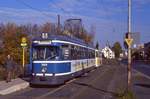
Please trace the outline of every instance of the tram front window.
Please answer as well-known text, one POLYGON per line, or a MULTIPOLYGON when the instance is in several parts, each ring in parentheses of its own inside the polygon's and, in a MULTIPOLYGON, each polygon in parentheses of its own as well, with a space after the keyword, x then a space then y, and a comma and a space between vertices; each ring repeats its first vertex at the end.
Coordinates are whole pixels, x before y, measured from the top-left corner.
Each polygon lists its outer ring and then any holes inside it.
POLYGON ((58 60, 59 58, 59 50, 58 52, 59 47, 53 46, 37 46, 33 48, 33 60, 58 60))

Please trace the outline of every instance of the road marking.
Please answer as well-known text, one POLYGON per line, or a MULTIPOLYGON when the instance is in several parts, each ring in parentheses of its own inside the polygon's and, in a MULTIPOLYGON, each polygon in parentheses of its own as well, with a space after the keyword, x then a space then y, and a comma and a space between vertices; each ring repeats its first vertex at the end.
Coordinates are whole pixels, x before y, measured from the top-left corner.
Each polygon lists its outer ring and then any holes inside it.
POLYGON ((61 86, 60 87, 49 92, 35 99, 41 99, 56 92, 61 89, 65 87, 70 83, 76 80, 77 79, 73 79, 67 82, 66 83, 65 85, 61 86))
POLYGON ((132 70, 136 72, 137 72, 143 76, 149 79, 150 79, 150 77, 147 75, 135 69, 132 70))

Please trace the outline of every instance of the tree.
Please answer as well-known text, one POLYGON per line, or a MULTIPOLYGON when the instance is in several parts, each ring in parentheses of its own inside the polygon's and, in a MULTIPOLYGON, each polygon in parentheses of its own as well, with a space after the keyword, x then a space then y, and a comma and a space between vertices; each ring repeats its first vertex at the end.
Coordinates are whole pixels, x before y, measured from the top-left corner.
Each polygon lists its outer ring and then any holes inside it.
POLYGON ((115 42, 112 49, 113 49, 114 53, 115 53, 115 57, 118 58, 119 58, 121 51, 122 53, 122 48, 119 42, 115 42))
POLYGON ((99 42, 97 41, 96 45, 96 49, 99 49, 99 42))
MULTIPOLYGON (((28 40, 29 41, 28 44, 29 46, 30 41, 34 38, 40 36, 42 32, 46 32, 52 34, 62 35, 63 33, 63 26, 60 26, 61 29, 59 34, 57 34, 57 26, 53 23, 47 22, 44 24, 40 25, 36 24, 32 24, 18 25, 14 23, 0 24, 0 40, 2 41, 3 45, 2 47, 1 45, 0 56, 0 64, 3 64, 5 59, 6 55, 11 54, 14 58, 14 59, 17 63, 21 63, 21 57, 22 50, 20 45, 22 36, 23 37, 26 37, 28 40)), ((64 30, 67 30, 72 34, 70 35, 81 39, 87 43, 87 44, 91 44, 94 40, 94 36, 95 28, 91 28, 91 33, 88 33, 86 29, 84 27, 82 23, 81 19, 70 19, 72 20, 68 20, 66 24, 65 22, 64 30)))
POLYGON ((51 30, 51 23, 47 22, 48 23, 43 24, 42 28, 42 32, 49 33, 51 30))
POLYGON ((24 37, 29 38, 26 36, 28 35, 21 32, 23 30, 15 24, 13 23, 9 23, 5 25, 4 35, 3 37, 4 47, 3 54, 1 59, 3 59, 0 61, 4 62, 5 59, 8 54, 10 54, 13 58, 16 63, 20 64, 21 62, 22 54, 21 56, 22 51, 21 53, 22 50, 20 45, 21 43, 21 38, 24 37))

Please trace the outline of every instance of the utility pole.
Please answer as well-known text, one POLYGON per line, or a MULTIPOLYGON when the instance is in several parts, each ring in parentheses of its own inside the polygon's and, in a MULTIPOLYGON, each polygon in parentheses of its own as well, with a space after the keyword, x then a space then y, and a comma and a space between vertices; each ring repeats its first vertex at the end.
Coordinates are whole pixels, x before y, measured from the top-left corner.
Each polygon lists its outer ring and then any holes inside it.
MULTIPOLYGON (((127 76, 128 80, 127 82, 128 86, 128 92, 130 90, 131 86, 131 44, 129 44, 128 47, 128 68, 127 66, 128 78, 127 76)), ((128 0, 128 39, 131 40, 132 39, 131 36, 131 0, 128 0)))

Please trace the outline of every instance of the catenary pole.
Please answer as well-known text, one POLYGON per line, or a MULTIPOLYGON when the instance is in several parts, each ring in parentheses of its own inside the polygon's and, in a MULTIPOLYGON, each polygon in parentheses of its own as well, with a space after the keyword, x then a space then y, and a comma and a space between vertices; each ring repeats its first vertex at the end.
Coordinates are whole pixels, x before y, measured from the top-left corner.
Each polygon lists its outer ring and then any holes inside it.
MULTIPOLYGON (((128 78, 127 76, 128 80, 127 82, 128 86, 128 92, 130 90, 131 86, 131 44, 129 44, 128 47, 128 65, 127 69, 128 73, 128 78)), ((131 0, 128 0, 128 39, 131 39, 131 0)))

